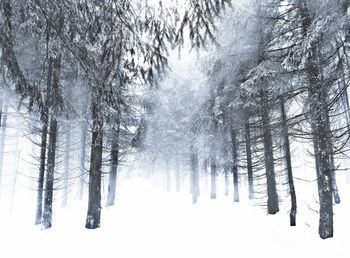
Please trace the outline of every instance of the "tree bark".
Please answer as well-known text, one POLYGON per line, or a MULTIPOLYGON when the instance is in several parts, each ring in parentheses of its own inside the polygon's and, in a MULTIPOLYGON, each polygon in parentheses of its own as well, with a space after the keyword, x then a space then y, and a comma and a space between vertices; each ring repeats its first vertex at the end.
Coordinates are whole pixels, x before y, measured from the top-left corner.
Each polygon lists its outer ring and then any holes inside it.
POLYGON ((42 229, 49 229, 52 225, 52 216, 53 194, 54 179, 55 161, 56 151, 57 129, 57 122, 56 118, 52 115, 50 122, 49 137, 48 156, 47 163, 46 182, 45 189, 44 206, 42 224, 42 229))
POLYGON ((275 176, 274 160, 273 153, 273 146, 271 130, 270 121, 267 104, 267 99, 266 92, 262 91, 261 95, 262 103, 262 109, 261 114, 263 130, 264 153, 265 167, 266 171, 267 189, 267 202, 268 214, 276 214, 279 210, 279 206, 277 190, 275 176))
POLYGON ((42 216, 42 207, 43 201, 44 183, 45 172, 46 158, 47 142, 48 124, 48 114, 43 114, 42 112, 42 124, 43 122, 41 135, 40 154, 40 160, 39 175, 38 179, 37 200, 37 205, 36 212, 35 225, 37 225, 41 224, 42 216))
POLYGON ((239 197, 238 178, 238 154, 237 149, 238 151, 237 144, 237 133, 235 129, 231 126, 230 130, 231 140, 231 145, 232 165, 231 167, 233 176, 233 182, 234 194, 233 196, 234 202, 239 202, 239 197))
POLYGON ((285 109, 285 105, 283 97, 282 97, 280 102, 282 119, 282 127, 284 159, 286 164, 287 172, 288 179, 289 191, 291 198, 290 222, 290 226, 296 226, 296 221, 297 205, 296 194, 294 184, 293 174, 292 169, 291 156, 290 149, 289 136, 287 122, 286 114, 285 109))
POLYGON ((248 178, 248 182, 249 196, 248 194, 249 199, 253 199, 254 197, 254 185, 252 159, 251 145, 250 126, 249 117, 247 117, 245 123, 245 131, 244 129, 245 137, 246 156, 247 168, 248 178))
POLYGON ((102 161, 103 139, 103 120, 101 112, 101 106, 95 98, 92 103, 92 116, 93 126, 92 131, 91 154, 90 162, 89 179, 89 187, 88 204, 88 208, 86 222, 85 228, 89 229, 95 229, 100 227, 101 203, 101 191, 102 161))
MULTIPOLYGON (((318 57, 317 46, 317 42, 312 42, 310 48, 310 53, 308 56, 306 64, 306 71, 308 79, 309 109, 310 107, 310 119, 312 131, 314 138, 315 162, 318 169, 316 169, 317 177, 319 200, 320 203, 319 234, 322 239, 333 237, 333 214, 332 191, 332 169, 329 157, 329 143, 330 137, 327 125, 328 108, 327 101, 327 89, 323 86, 319 75, 317 55, 318 57)), ((300 10, 301 12, 302 24, 305 36, 307 35, 309 27, 311 23, 309 11, 306 1, 302 1, 300 10)))
POLYGON ((117 129, 112 128, 112 139, 111 158, 110 165, 109 180, 108 189, 107 202, 106 206, 113 206, 115 202, 116 188, 117 176, 117 172, 119 160, 119 123, 118 121, 117 129))

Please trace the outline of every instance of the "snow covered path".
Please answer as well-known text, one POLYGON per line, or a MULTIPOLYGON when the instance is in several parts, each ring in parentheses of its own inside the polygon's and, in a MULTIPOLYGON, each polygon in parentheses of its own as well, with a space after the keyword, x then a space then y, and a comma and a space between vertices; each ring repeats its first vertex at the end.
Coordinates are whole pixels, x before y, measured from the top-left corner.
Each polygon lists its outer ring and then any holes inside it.
MULTIPOLYGON (((317 236, 317 221, 309 225, 310 216, 304 218, 302 213, 297 219, 298 226, 293 228, 288 226, 288 212, 283 210, 279 214, 268 217, 262 207, 255 207, 247 203, 232 203, 229 198, 223 197, 216 200, 202 198, 196 206, 191 205, 189 195, 172 193, 159 195, 159 192, 140 187, 139 195, 129 195, 125 193, 119 196, 117 207, 103 209, 102 228, 93 231, 84 229, 85 205, 81 203, 72 203, 68 209, 57 209, 52 230, 41 231, 39 227, 34 227, 29 219, 24 219, 24 214, 12 215, 9 222, 2 220, 0 240, 3 258, 22 257, 85 257, 120 257, 124 258, 133 257, 153 258, 160 257, 168 258, 193 257, 213 257, 217 258, 232 257, 335 257, 339 258, 348 257, 350 251, 349 242, 347 236, 350 226, 345 213, 335 216, 335 238, 323 241, 317 236)), ((316 214, 313 220, 318 219, 316 214)))

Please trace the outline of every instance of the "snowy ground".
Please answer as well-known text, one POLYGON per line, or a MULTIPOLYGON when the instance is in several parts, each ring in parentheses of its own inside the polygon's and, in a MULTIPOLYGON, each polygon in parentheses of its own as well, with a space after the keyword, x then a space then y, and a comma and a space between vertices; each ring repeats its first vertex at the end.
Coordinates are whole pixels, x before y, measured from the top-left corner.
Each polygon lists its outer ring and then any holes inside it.
POLYGON ((242 203, 233 203, 229 197, 221 196, 216 200, 210 200, 204 190, 197 206, 192 206, 189 194, 165 193, 161 190, 157 189, 151 181, 147 182, 139 179, 134 179, 123 183, 116 207, 103 210, 102 224, 100 229, 94 230, 84 230, 84 220, 86 209, 86 202, 71 202, 69 207, 64 209, 56 208, 53 228, 42 232, 39 227, 33 227, 33 211, 29 210, 29 206, 24 205, 28 210, 13 209, 12 214, 1 212, 0 241, 1 257, 46 257, 141 257, 145 258, 196 257, 276 257, 349 257, 350 249, 348 237, 350 226, 349 218, 350 200, 343 195, 343 202, 335 208, 335 238, 322 241, 318 236, 317 231, 318 218, 316 213, 309 209, 300 210, 297 219, 297 227, 292 228, 288 226, 288 216, 287 209, 283 209, 278 215, 268 216, 263 208, 249 204, 246 200, 242 203))

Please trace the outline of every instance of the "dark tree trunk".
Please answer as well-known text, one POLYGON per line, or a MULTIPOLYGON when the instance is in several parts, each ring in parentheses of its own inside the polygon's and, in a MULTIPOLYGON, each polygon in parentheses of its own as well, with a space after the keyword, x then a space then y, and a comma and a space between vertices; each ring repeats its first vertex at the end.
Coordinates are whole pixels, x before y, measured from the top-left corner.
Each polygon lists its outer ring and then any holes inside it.
POLYGON ((94 229, 100 227, 101 203, 101 190, 102 162, 103 140, 103 120, 101 112, 101 107, 99 103, 96 102, 99 100, 93 100, 92 107, 92 116, 93 126, 92 131, 91 154, 90 162, 89 179, 89 186, 88 205, 88 209, 87 214, 86 223, 85 227, 89 229, 94 229))
POLYGON ((234 197, 233 195, 234 201, 235 202, 239 202, 239 197, 238 178, 238 161, 237 134, 235 129, 231 126, 230 130, 231 140, 231 147, 232 163, 231 170, 232 168, 233 179, 234 197))
POLYGON ((198 173, 198 157, 196 151, 191 148, 191 154, 190 158, 191 162, 191 184, 192 202, 194 204, 196 204, 198 199, 199 193, 198 173))
POLYGON ((40 161, 39 174, 38 181, 37 198, 37 202, 36 215, 35 224, 37 225, 41 224, 42 216, 42 206, 43 200, 44 182, 45 173, 46 157, 47 143, 48 123, 48 114, 43 112, 42 115, 42 124, 43 122, 41 135, 40 154, 40 161))
POLYGON ((57 122, 56 118, 52 115, 50 122, 49 137, 48 154, 47 165, 46 180, 45 191, 44 206, 42 224, 43 229, 49 229, 52 225, 52 216, 53 194, 54 179, 55 161, 56 150, 57 130, 57 122))
POLYGON ((249 199, 253 199, 254 197, 254 188, 253 173, 252 158, 251 145, 250 126, 249 117, 246 118, 245 127, 245 131, 244 129, 245 137, 246 157, 247 167, 248 179, 249 199))
POLYGON ((214 155, 215 154, 213 154, 210 159, 210 165, 211 169, 210 173, 211 177, 211 199, 215 199, 216 197, 216 184, 217 168, 217 164, 216 159, 214 155))
POLYGON ((64 175, 63 190, 62 207, 66 207, 67 203, 69 186, 69 172, 70 152, 70 144, 71 138, 70 133, 71 135, 71 129, 69 123, 67 123, 67 129, 65 143, 64 165, 64 175))
POLYGON ((284 158, 286 164, 287 172, 288 179, 289 191, 291 198, 290 224, 290 226, 294 226, 296 225, 296 221, 297 205, 296 195, 292 170, 291 156, 290 149, 289 136, 287 122, 286 113, 285 111, 284 100, 282 97, 280 103, 281 107, 282 123, 282 130, 284 158))
POLYGON ((176 192, 180 192, 181 186, 181 181, 180 170, 180 166, 178 158, 178 156, 175 161, 175 178, 176 188, 176 192))
POLYGON ((276 214, 279 210, 279 206, 277 190, 276 184, 275 173, 274 163, 273 150, 273 144, 271 130, 270 122, 267 104, 267 99, 266 92, 262 91, 261 97, 262 99, 262 110, 261 114, 263 130, 264 153, 265 167, 266 171, 267 189, 267 202, 268 214, 276 214))
MULTIPOLYGON (((314 144, 316 168, 318 188, 319 199, 320 205, 319 234, 322 239, 333 237, 333 214, 332 191, 332 169, 329 157, 329 145, 330 137, 327 125, 328 110, 327 109, 327 89, 323 86, 318 68, 318 59, 317 42, 312 42, 310 48, 310 53, 308 56, 306 64, 306 70, 308 78, 308 88, 310 112, 310 119, 314 144)), ((311 22, 307 3, 303 1, 300 9, 304 34, 306 37, 311 22)))
POLYGON ((0 197, 1 195, 1 188, 2 180, 3 166, 5 151, 5 147, 6 133, 7 125, 8 109, 8 105, 6 104, 5 103, 4 108, 2 115, 2 119, 0 141, 0 197))
POLYGON ((109 180, 108 189, 107 202, 106 207, 114 205, 115 201, 116 190, 117 176, 117 172, 119 160, 119 122, 118 124, 118 128, 116 129, 112 128, 112 139, 111 158, 110 165, 109 180))

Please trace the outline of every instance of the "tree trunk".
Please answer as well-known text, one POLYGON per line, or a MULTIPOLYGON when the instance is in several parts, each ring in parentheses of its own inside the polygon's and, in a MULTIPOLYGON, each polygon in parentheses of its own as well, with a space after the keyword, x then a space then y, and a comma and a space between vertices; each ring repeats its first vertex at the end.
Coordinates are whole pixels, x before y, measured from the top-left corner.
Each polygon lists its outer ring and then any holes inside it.
POLYGON ((228 196, 229 194, 229 168, 228 163, 227 165, 225 160, 224 168, 224 172, 225 188, 225 196, 228 196))
POLYGON ((176 188, 176 192, 180 192, 181 186, 181 181, 180 170, 180 166, 178 158, 178 156, 175 161, 175 178, 176 188))
POLYGON ((71 135, 71 129, 68 121, 67 125, 67 129, 65 143, 64 165, 64 177, 63 190, 62 207, 66 207, 67 203, 69 188, 69 172, 70 152, 70 144, 71 138, 70 133, 71 135))
POLYGON ((90 162, 89 179, 89 187, 88 204, 88 208, 86 222, 85 228, 89 229, 94 229, 100 227, 101 203, 101 191, 102 161, 103 139, 103 120, 101 112, 101 107, 99 103, 94 99, 92 103, 92 116, 93 126, 92 131, 91 154, 90 162))
POLYGON ((166 192, 170 192, 171 188, 171 178, 169 166, 169 161, 167 158, 166 162, 165 181, 165 188, 166 192))
POLYGON ((283 96, 280 101, 282 120, 282 127, 284 158, 286 164, 288 179, 289 191, 291 198, 290 222, 290 226, 295 226, 296 224, 297 203, 296 199, 296 195, 292 170, 291 158, 290 149, 289 136, 287 122, 283 96))
POLYGON ((37 200, 37 204, 36 213, 35 224, 37 225, 41 224, 42 216, 43 193, 44 189, 44 180, 45 174, 46 156, 47 144, 48 122, 48 114, 43 114, 42 112, 42 124, 43 122, 41 135, 40 154, 40 160, 39 175, 38 179, 37 200))
POLYGON ((79 165, 80 171, 79 180, 80 184, 79 189, 79 199, 81 200, 83 199, 84 189, 86 174, 85 159, 86 161, 86 142, 88 127, 88 123, 85 119, 84 121, 81 130, 80 145, 81 143, 80 154, 80 160, 79 165))
POLYGON ((190 156, 191 164, 191 187, 192 199, 192 203, 195 204, 197 203, 199 193, 198 174, 198 157, 196 152, 192 147, 191 149, 191 158, 190 156))
POLYGON ((211 199, 216 199, 216 184, 217 168, 216 159, 214 154, 213 153, 210 159, 211 175, 211 199))
MULTIPOLYGON (((316 169, 317 177, 319 199, 320 205, 319 234, 322 239, 333 237, 333 214, 332 191, 332 170, 329 157, 329 145, 330 137, 327 125, 328 108, 327 101, 327 92, 320 79, 318 68, 318 61, 317 42, 312 42, 310 48, 310 53, 308 56, 306 64, 306 71, 308 78, 308 88, 310 111, 310 119, 312 131, 312 134, 314 138, 315 162, 318 169, 316 169)), ((304 0, 300 9, 304 34, 306 36, 311 23, 308 6, 304 0)))
MULTIPOLYGON (((2 124, 1 121, 2 123, 2 119, 3 105, 3 100, 4 99, 0 98, 0 128, 2 124)), ((0 93, 3 94, 3 92, 0 93)))
POLYGON ((266 174, 267 186, 267 202, 268 214, 276 214, 279 210, 279 206, 277 190, 276 183, 274 166, 273 147, 269 115, 268 113, 267 100, 266 92, 262 91, 261 95, 262 103, 262 110, 261 114, 263 130, 264 154, 266 174))
POLYGON ((50 122, 49 136, 48 157, 47 161, 46 184, 45 189, 44 206, 42 224, 42 229, 49 229, 52 225, 52 216, 53 194, 54 179, 55 161, 56 150, 57 130, 57 122, 56 118, 52 115, 50 122))
POLYGON ((238 179, 238 161, 237 134, 235 129, 231 126, 230 130, 231 140, 231 149, 232 161, 232 165, 231 167, 233 176, 234 198, 234 202, 239 202, 239 198, 238 179))
MULTIPOLYGON (((330 134, 327 143, 328 141, 328 146, 329 160, 331 168, 331 175, 332 193, 335 205, 340 203, 340 198, 338 189, 336 181, 336 170, 334 157, 334 153, 331 138, 331 136, 330 134)), ((327 117, 326 121, 327 131, 331 134, 331 128, 330 126, 329 115, 327 111, 327 117)), ((328 108, 326 107, 325 107, 326 109, 328 108)))
POLYGON ((119 157, 119 122, 118 124, 118 128, 116 129, 112 128, 112 141, 111 158, 110 165, 109 180, 108 189, 107 202, 106 206, 113 206, 115 202, 116 188, 117 177, 117 173, 119 157))
POLYGON ((246 118, 245 127, 245 131, 244 129, 245 137, 246 157, 247 167, 248 179, 249 199, 253 199, 254 197, 254 190, 253 171, 252 160, 251 145, 250 126, 249 117, 246 118))
POLYGON ((8 109, 8 105, 6 104, 4 104, 4 109, 2 115, 1 133, 0 138, 0 195, 1 197, 1 190, 3 167, 3 165, 5 153, 5 147, 6 133, 7 127, 8 109))

